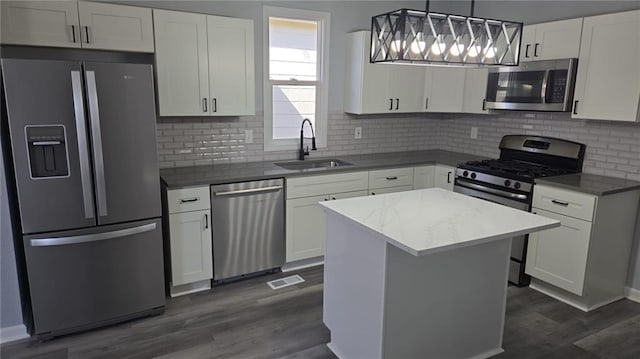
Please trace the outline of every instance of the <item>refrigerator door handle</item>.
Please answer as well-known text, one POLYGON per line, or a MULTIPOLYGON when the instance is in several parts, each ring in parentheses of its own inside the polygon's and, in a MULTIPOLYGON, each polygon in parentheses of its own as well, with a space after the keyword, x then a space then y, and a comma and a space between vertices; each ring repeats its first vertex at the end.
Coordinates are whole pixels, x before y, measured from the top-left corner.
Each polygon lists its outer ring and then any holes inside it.
POLYGON ((91 180, 90 175, 89 153, 87 141, 87 131, 85 119, 84 98, 83 99, 82 83, 80 71, 71 71, 73 98, 77 140, 79 149, 80 172, 85 218, 89 219, 94 218, 94 206, 91 180))
POLYGON ((86 71, 87 90, 88 94, 89 112, 92 134, 93 156, 95 168, 95 177, 99 217, 108 215, 107 208, 107 202, 104 165, 99 111, 95 73, 94 71, 86 71))
POLYGON ((151 231, 156 229, 156 223, 151 223, 145 225, 108 232, 93 234, 75 236, 50 238, 31 239, 30 243, 32 247, 43 247, 65 245, 85 243, 125 237, 146 232, 151 231))

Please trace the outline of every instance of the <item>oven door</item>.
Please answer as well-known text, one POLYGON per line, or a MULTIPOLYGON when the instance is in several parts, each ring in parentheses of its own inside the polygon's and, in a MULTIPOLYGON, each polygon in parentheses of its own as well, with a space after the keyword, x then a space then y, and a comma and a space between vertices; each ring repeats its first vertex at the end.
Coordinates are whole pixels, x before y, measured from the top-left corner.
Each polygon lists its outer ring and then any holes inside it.
MULTIPOLYGON (((460 193, 517 209, 525 211, 530 211, 530 205, 527 195, 513 193, 476 184, 460 178, 456 178, 454 188, 454 192, 460 193)), ((521 286, 528 285, 529 277, 524 274, 528 235, 521 235, 512 238, 511 258, 509 272, 509 282, 521 286)))

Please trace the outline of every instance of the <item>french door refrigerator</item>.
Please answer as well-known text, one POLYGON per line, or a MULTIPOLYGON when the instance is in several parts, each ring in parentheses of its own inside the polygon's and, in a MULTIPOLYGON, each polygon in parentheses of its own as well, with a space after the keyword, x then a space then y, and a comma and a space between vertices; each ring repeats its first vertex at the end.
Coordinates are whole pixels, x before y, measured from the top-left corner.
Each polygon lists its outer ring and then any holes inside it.
POLYGON ((33 335, 44 338, 108 324, 160 311, 165 304, 164 271, 162 247, 160 190, 155 137, 155 109, 152 65, 138 64, 2 59, 2 70, 18 207, 33 320, 33 335))

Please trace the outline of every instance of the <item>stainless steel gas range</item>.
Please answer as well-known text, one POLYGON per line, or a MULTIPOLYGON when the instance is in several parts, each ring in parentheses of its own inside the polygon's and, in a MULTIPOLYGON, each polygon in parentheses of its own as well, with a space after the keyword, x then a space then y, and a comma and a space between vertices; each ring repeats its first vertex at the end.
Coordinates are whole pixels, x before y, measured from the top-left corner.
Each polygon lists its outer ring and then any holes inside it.
MULTIPOLYGON (((585 153, 585 145, 577 142, 554 138, 522 135, 508 135, 503 137, 500 143, 500 157, 496 159, 479 161, 471 161, 457 166, 454 191, 522 210, 531 211, 534 184, 535 178, 554 176, 572 173, 581 172, 585 153)), ((528 235, 513 237, 509 278, 509 282, 519 286, 529 285, 530 277, 525 272, 525 266, 528 235)))

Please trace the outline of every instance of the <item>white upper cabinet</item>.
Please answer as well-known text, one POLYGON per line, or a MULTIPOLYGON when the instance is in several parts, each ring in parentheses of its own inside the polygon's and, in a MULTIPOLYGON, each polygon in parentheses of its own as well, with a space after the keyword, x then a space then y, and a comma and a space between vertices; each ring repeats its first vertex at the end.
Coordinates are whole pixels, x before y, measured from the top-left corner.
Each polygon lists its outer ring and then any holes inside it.
POLYGON ((239 19, 216 16, 207 16, 208 60, 209 72, 210 114, 223 116, 238 115, 253 115, 255 111, 254 39, 253 24, 252 20, 239 19))
POLYGON ((154 25, 156 44, 156 62, 159 116, 224 116, 251 115, 255 113, 255 91, 253 21, 248 20, 162 10, 154 10, 154 25))
POLYGON ((523 30, 520 61, 531 61, 570 58, 577 58, 579 53, 583 19, 581 18, 572 19, 525 26, 523 30))
POLYGON ((1 43, 8 44, 61 47, 81 47, 77 1, 1 1, 1 43))
POLYGON ((396 113, 421 112, 424 107, 422 92, 423 88, 424 67, 393 64, 373 64, 369 62, 370 46, 370 31, 359 31, 347 34, 345 88, 345 112, 357 114, 396 113))
POLYGON ((83 48, 116 50, 138 52, 154 52, 154 45, 152 15, 152 9, 127 6, 80 1, 78 7, 81 28, 80 35, 83 48))
POLYGON ((154 45, 151 9, 91 2, 61 1, 2 1, 2 43, 9 44, 58 47, 67 47, 142 52, 154 52, 154 45))
POLYGON ((637 121, 640 98, 640 10, 597 16, 584 18, 583 33, 577 71, 572 118, 623 121, 637 121))
POLYGON ((463 104, 463 98, 465 79, 465 69, 461 67, 442 67, 432 66, 426 68, 426 73, 424 85, 425 107, 425 112, 454 112, 458 113, 462 112, 463 104))
POLYGON ((197 115, 208 115, 209 84, 207 44, 206 15, 159 10, 154 10, 154 27, 156 43, 156 60, 158 103, 159 115, 164 116, 197 115))
POLYGON ((488 76, 488 68, 470 68, 465 70, 465 76, 462 112, 467 113, 487 114, 488 112, 485 105, 486 103, 486 92, 488 76))

